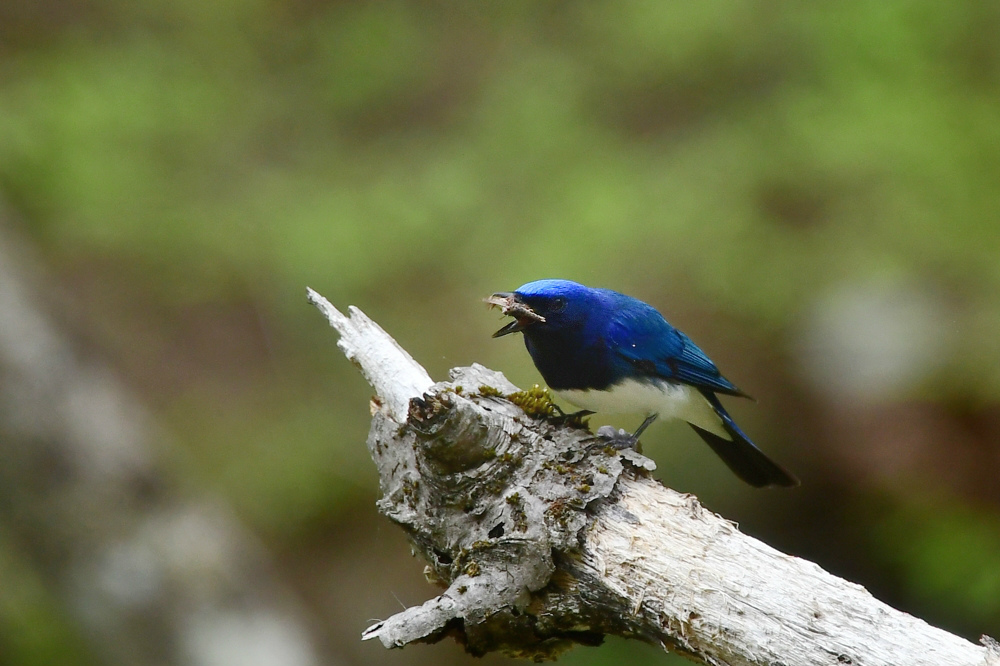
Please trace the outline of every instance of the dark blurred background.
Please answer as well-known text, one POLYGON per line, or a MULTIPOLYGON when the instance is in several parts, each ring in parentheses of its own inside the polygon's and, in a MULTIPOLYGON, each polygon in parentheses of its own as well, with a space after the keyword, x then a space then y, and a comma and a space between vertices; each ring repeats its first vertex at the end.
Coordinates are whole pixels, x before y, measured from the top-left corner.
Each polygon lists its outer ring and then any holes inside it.
MULTIPOLYGON (((540 380, 518 339, 490 340, 500 321, 479 299, 541 277, 564 277, 629 293, 653 304, 712 356, 727 376, 758 400, 726 402, 752 438, 803 479, 794 491, 757 491, 739 483, 686 426, 658 424, 643 438, 665 484, 694 494, 749 533, 866 586, 886 602, 971 639, 1000 630, 1000 3, 340 2, 301 0, 6 0, 0 4, 0 240, 6 261, 0 292, 0 332, 6 331, 0 426, 0 659, 2 663, 465 664, 473 661, 451 642, 393 652, 358 638, 368 623, 435 595, 400 531, 376 513, 377 477, 365 449, 370 389, 335 347, 335 335, 304 297, 308 284, 339 306, 359 305, 441 380, 450 367, 480 361, 525 387, 540 380), (73 425, 82 412, 98 451, 138 413, 145 414, 114 441, 143 455, 100 498, 76 484, 89 462, 49 419, 73 425), (81 367, 97 368, 124 409, 52 410, 50 404, 81 367), (212 507, 220 522, 171 522, 174 537, 150 537, 150 506, 167 515, 180 506, 212 507), (44 329, 59 338, 70 369, 38 370, 52 354, 19 352, 44 329), (236 573, 212 545, 222 529, 257 563, 236 573), (201 619, 249 598, 268 600, 252 621, 201 619), (193 564, 204 576, 198 584, 164 584, 193 564), (166 593, 184 601, 168 612, 154 609, 166 593)), ((618 640, 567 654, 566 664, 681 663, 651 647, 618 640)), ((591 421, 635 428, 637 416, 591 421)), ((78 395, 93 397, 92 380, 82 379, 78 395)))

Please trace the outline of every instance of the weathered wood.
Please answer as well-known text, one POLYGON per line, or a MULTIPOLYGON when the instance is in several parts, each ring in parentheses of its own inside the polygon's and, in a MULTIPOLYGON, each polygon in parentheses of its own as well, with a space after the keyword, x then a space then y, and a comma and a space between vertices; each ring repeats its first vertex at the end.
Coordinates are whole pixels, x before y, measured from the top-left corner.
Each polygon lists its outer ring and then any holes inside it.
POLYGON ((349 307, 350 317, 343 315, 324 298, 311 289, 307 289, 307 299, 323 312, 332 326, 341 334, 337 344, 348 359, 356 365, 376 392, 390 416, 400 423, 406 419, 410 398, 420 395, 432 386, 433 382, 424 368, 411 357, 395 340, 357 308, 349 307))
MULTIPOLYGON (((858 585, 839 579, 812 563, 782 553, 740 532, 734 524, 703 508, 695 497, 668 490, 649 476, 653 462, 632 451, 619 452, 588 431, 531 416, 505 397, 518 390, 500 374, 477 365, 452 370, 449 381, 431 385, 425 371, 385 333, 354 307, 348 319, 311 289, 308 295, 342 335, 341 345, 378 391, 367 445, 380 472, 380 511, 403 528, 428 563, 427 578, 447 588, 440 596, 369 627, 362 638, 378 638, 389 648, 455 636, 475 655, 495 651, 536 659, 550 658, 575 643, 598 644, 606 633, 639 638, 711 665, 818 665, 1000 666, 1000 648, 985 636, 981 647, 883 604, 858 585)), ((532 400, 522 393, 520 403, 531 406, 532 400)))

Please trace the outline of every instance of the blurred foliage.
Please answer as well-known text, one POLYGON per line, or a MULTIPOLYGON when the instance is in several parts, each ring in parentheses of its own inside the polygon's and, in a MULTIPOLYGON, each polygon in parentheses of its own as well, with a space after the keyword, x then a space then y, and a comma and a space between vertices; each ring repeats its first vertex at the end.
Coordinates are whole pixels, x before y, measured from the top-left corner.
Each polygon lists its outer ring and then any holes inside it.
MULTIPOLYGON (((488 339, 496 320, 477 299, 536 278, 558 276, 616 288, 652 302, 707 349, 729 376, 760 399, 756 406, 733 405, 747 429, 805 479, 799 494, 756 494, 742 487, 683 429, 662 427, 649 441, 668 483, 691 490, 768 540, 873 586, 903 608, 931 608, 936 619, 969 636, 1000 633, 996 552, 1000 511, 1000 259, 1000 2, 942 3, 894 0, 879 3, 415 2, 20 0, 0 6, 0 195, 15 209, 59 281, 62 309, 88 349, 109 359, 156 408, 179 446, 163 454, 192 492, 219 489, 284 557, 283 563, 309 588, 308 557, 336 570, 350 544, 328 538, 356 520, 374 529, 376 480, 364 449, 367 387, 336 351, 331 333, 303 299, 307 283, 339 305, 361 305, 439 378, 452 366, 476 361, 502 369, 523 387, 538 380, 522 348, 488 339), (902 394, 846 406, 809 381, 800 338, 831 292, 886 285, 927 293, 947 334, 927 364, 919 357, 902 394), (885 512, 871 512, 861 498, 876 490, 888 497, 885 512)), ((619 645, 567 656, 569 663, 613 663, 632 648, 619 645)), ((425 652, 355 653, 356 660, 435 659, 425 652)), ((346 651, 368 616, 355 615, 331 649, 346 651)), ((4 635, 36 612, 24 601, 20 616, 4 605, 4 635)), ((352 603, 333 590, 315 608, 352 603)), ((877 333, 863 317, 856 327, 862 342, 877 333)))
POLYGON ((932 496, 915 505, 892 511, 872 532, 879 553, 890 571, 904 583, 909 580, 920 580, 920 585, 915 587, 915 601, 927 610, 921 615, 927 619, 940 618, 940 622, 958 627, 986 620, 990 626, 1000 626, 1000 519, 995 515, 987 518, 973 507, 958 505, 951 499, 932 496))
POLYGON ((4 581, 0 590, 0 662, 28 666, 43 666, 54 663, 87 666, 96 662, 88 653, 88 646, 65 609, 56 605, 45 582, 36 573, 6 529, 0 528, 0 581, 4 581))

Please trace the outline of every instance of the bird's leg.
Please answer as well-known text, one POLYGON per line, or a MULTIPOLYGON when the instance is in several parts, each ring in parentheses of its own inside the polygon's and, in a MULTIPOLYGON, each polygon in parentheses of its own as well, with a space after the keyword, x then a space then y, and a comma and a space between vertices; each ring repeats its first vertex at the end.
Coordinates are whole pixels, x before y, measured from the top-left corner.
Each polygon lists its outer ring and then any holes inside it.
POLYGON ((635 432, 631 434, 622 429, 617 431, 611 426, 603 426, 597 430, 597 435, 607 440, 610 445, 618 449, 637 448, 639 438, 646 428, 657 419, 657 414, 649 415, 635 432))
POLYGON ((634 433, 632 437, 637 441, 646 428, 656 420, 659 415, 655 413, 648 416, 634 433))

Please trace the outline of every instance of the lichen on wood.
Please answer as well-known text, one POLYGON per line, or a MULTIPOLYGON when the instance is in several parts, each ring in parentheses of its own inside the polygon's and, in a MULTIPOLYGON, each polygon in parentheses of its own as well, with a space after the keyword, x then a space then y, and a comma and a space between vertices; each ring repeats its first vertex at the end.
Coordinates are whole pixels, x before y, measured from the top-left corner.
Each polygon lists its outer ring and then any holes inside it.
POLYGON ((516 393, 501 374, 476 365, 453 370, 450 381, 437 384, 422 396, 412 399, 406 424, 398 424, 382 412, 375 414, 367 445, 381 473, 379 510, 403 528, 428 563, 431 577, 448 587, 438 599, 367 629, 365 638, 392 636, 390 646, 417 640, 432 641, 449 632, 460 637, 469 651, 478 654, 499 650, 536 659, 551 657, 574 641, 599 642, 599 631, 560 628, 540 621, 530 610, 540 591, 551 585, 557 557, 573 557, 589 519, 586 507, 610 496, 628 463, 587 430, 552 425, 540 409, 533 417, 512 402, 493 393, 516 393))

